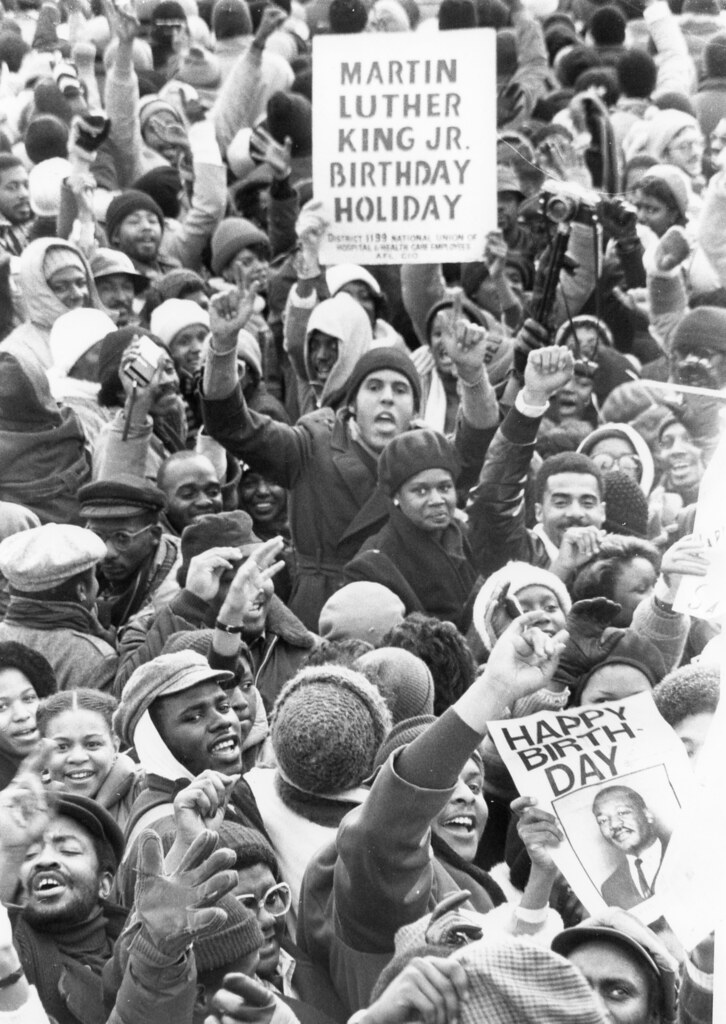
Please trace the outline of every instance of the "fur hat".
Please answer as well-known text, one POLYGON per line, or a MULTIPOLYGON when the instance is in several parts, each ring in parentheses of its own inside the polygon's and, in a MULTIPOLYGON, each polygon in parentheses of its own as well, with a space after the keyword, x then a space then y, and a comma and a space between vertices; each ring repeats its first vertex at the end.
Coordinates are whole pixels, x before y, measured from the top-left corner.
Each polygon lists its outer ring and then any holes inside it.
POLYGON ((281 778, 303 793, 323 795, 334 794, 359 786, 370 774, 379 747, 391 726, 390 714, 381 693, 362 674, 337 665, 325 665, 301 670, 283 689, 274 704, 271 719, 271 737, 281 778))
POLYGON ((564 614, 568 614, 572 605, 570 594, 561 579, 548 570, 521 561, 511 561, 487 578, 477 594, 473 609, 473 624, 486 650, 491 651, 498 638, 493 629, 493 616, 505 591, 515 597, 518 592, 530 586, 541 586, 552 592, 564 614))
POLYGON ((233 896, 228 895, 215 902, 215 906, 223 910, 227 916, 227 921, 221 928, 195 939, 194 944, 194 956, 199 976, 226 967, 233 967, 239 959, 260 949, 265 942, 255 912, 246 908, 233 896))
POLYGON ((329 597, 320 612, 318 631, 323 638, 331 641, 357 638, 377 645, 389 630, 404 620, 405 606, 398 596, 386 587, 378 583, 360 581, 348 584, 329 597))
POLYGON ((212 269, 215 274, 221 274, 241 250, 247 247, 261 245, 269 246, 269 240, 267 235, 251 221, 238 217, 223 219, 215 230, 211 241, 212 269))
POLYGON ((154 199, 144 192, 134 189, 127 189, 113 199, 106 210, 106 232, 108 239, 112 244, 115 232, 121 225, 124 219, 137 211, 142 210, 148 211, 155 215, 163 232, 164 228, 164 216, 161 209, 154 199))
POLYGON ((415 655, 401 648, 384 647, 363 654, 354 664, 354 668, 364 674, 381 692, 390 710, 394 725, 403 720, 419 715, 432 715, 434 703, 434 685, 431 671, 425 663, 415 655))
POLYGON ((312 149, 312 106, 309 100, 300 94, 282 91, 278 91, 271 96, 267 103, 267 127, 271 135, 280 145, 284 145, 287 136, 292 140, 292 157, 310 156, 312 149))
POLYGON ((378 482, 384 492, 390 496, 394 495, 407 480, 421 472, 431 469, 441 469, 449 471, 455 483, 461 471, 461 464, 455 449, 444 435, 429 429, 408 430, 387 443, 378 460, 378 482))
POLYGON ((378 370, 388 369, 402 374, 410 382, 414 396, 414 411, 418 412, 421 402, 421 381, 417 370, 409 356, 399 348, 392 346, 381 346, 368 351, 360 358, 353 369, 348 385, 348 390, 345 401, 348 406, 353 403, 359 388, 363 382, 369 375, 378 370))

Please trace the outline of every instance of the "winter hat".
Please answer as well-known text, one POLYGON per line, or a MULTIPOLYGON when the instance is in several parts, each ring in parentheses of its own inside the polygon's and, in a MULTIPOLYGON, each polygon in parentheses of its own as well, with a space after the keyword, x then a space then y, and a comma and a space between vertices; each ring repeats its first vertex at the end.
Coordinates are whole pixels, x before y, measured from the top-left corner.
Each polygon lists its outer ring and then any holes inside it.
POLYGON ((390 713, 380 692, 362 674, 337 665, 323 665, 302 670, 284 686, 274 705, 271 718, 271 738, 277 761, 277 767, 282 779, 303 793, 323 795, 337 794, 359 786, 370 774, 378 748, 391 727, 390 713))
POLYGON ((182 562, 179 572, 185 574, 193 557, 213 547, 224 546, 237 547, 241 549, 241 555, 245 556, 263 542, 253 533, 253 521, 247 513, 238 510, 200 516, 196 521, 184 529, 181 539, 181 548, 182 562))
POLYGON ((0 541, 15 534, 40 526, 40 520, 34 512, 24 506, 8 501, 0 501, 0 541))
POLYGON ((328 14, 331 34, 347 34, 363 32, 366 28, 368 15, 365 4, 357 0, 331 0, 328 14))
POLYGON ((24 137, 25 150, 29 158, 35 165, 52 158, 67 158, 68 152, 68 129, 66 124, 57 116, 50 114, 43 114, 34 118, 29 124, 24 137))
MULTIPOLYGON (((129 326, 111 332, 104 339, 100 348, 98 364, 98 378, 102 388, 111 386, 114 382, 120 384, 119 375, 122 356, 135 337, 139 335, 150 337, 150 332, 141 330, 136 326, 129 326)), ((151 337, 153 341, 164 347, 159 338, 151 337)))
POLYGON ((639 485, 627 474, 618 470, 604 474, 604 499, 606 510, 606 517, 602 527, 608 532, 647 539, 649 511, 646 495, 639 485))
POLYGON ((49 371, 50 375, 62 377, 67 375, 83 355, 115 329, 115 325, 108 315, 99 310, 91 308, 82 308, 69 311, 58 318, 51 329, 49 343, 53 367, 49 371))
POLYGON ((694 128, 700 132, 697 120, 689 114, 676 110, 660 110, 651 117, 635 123, 626 137, 624 144, 627 159, 640 152, 648 152, 660 161, 665 161, 667 149, 679 134, 687 128, 694 128))
MULTIPOLYGON (((636 429, 629 424, 623 423, 610 422, 591 431, 577 448, 578 452, 590 456, 597 443, 609 437, 618 437, 623 438, 630 444, 641 464, 642 469, 639 484, 640 488, 645 495, 649 494, 654 482, 654 464, 650 449, 636 429)), ((621 532, 619 529, 613 532, 621 532)))
POLYGON ((452 445, 444 435, 430 429, 418 429, 408 431, 389 441, 380 455, 378 461, 378 482, 383 491, 392 497, 406 481, 421 472, 432 469, 448 470, 455 483, 461 471, 461 464, 458 456, 452 445))
POLYGON ((693 117, 697 117, 696 110, 690 98, 683 92, 676 90, 660 92, 653 98, 653 102, 656 107, 661 110, 676 110, 688 114, 693 117))
POLYGON ((239 959, 260 949, 265 943, 255 912, 246 908, 233 896, 228 895, 216 901, 214 905, 226 912, 227 920, 223 926, 194 940, 194 957, 199 976, 226 967, 232 967, 239 959))
POLYGON ((688 311, 681 319, 674 333, 671 347, 673 353, 678 352, 682 353, 697 352, 706 346, 717 351, 726 352, 726 309, 720 307, 702 306, 688 311))
POLYGON ((639 49, 633 48, 627 50, 620 59, 617 65, 618 80, 622 91, 626 97, 648 99, 656 86, 657 76, 657 67, 652 57, 646 52, 639 49))
POLYGON ((623 45, 625 38, 626 22, 618 7, 605 6, 597 9, 591 17, 588 28, 595 44, 601 47, 623 45))
POLYGON ((53 523, 49 523, 33 529, 11 535, 0 542, 0 570, 11 587, 18 591, 35 593, 50 589, 75 576, 94 568, 106 555, 106 545, 95 534, 78 526, 53 523))
POLYGON ((151 20, 152 24, 158 24, 167 21, 186 21, 187 16, 184 7, 175 0, 161 0, 161 2, 156 4, 151 15, 151 20))
POLYGON ((179 112, 173 104, 157 95, 152 94, 143 97, 139 104, 139 124, 142 137, 152 117, 161 113, 171 113, 180 126, 184 126, 179 112))
POLYGON ((30 207, 35 215, 41 217, 57 217, 60 207, 61 190, 63 182, 72 172, 71 165, 68 160, 62 157, 53 157, 36 164, 30 171, 28 182, 30 207))
MULTIPOLYGON (((216 682, 222 685, 234 679, 233 673, 212 669, 204 655, 188 650, 177 653, 161 655, 141 665, 132 673, 123 690, 120 703, 113 717, 114 731, 127 746, 133 746, 135 730, 141 718, 157 698, 184 692, 204 682, 216 682)), ((83 531, 95 536, 91 531, 83 531)))
POLYGON ((174 268, 154 283, 154 290, 162 300, 170 298, 184 298, 184 293, 188 294, 198 291, 205 292, 205 283, 198 273, 186 268, 174 268))
POLYGON ((395 723, 378 749, 373 766, 374 771, 385 763, 394 751, 409 744, 425 731, 431 724, 437 721, 436 717, 429 713, 423 713, 395 723))
POLYGON ((124 275, 131 279, 135 294, 139 294, 147 289, 149 285, 148 279, 137 272, 130 258, 120 250, 102 247, 98 247, 90 261, 91 272, 95 282, 97 282, 109 276, 124 275))
POLYGON ((113 245, 113 237, 125 218, 139 210, 149 211, 157 217, 161 230, 164 231, 164 216, 158 204, 146 193, 135 189, 127 189, 113 199, 106 210, 106 233, 109 240, 113 245))
POLYGON ((325 273, 326 283, 331 296, 335 296, 345 285, 357 282, 367 285, 375 297, 381 297, 381 287, 373 275, 363 267, 352 263, 342 263, 328 268, 325 273))
POLYGON ((264 835, 256 829, 242 825, 234 821, 224 819, 217 829, 220 839, 220 846, 230 849, 236 854, 236 862, 235 867, 239 870, 260 863, 267 866, 275 878, 279 878, 279 867, 275 853, 264 835))
POLYGON ((674 202, 682 217, 686 218, 690 200, 690 185, 687 177, 681 169, 671 164, 657 164, 647 169, 643 178, 643 182, 650 178, 654 178, 664 183, 672 194, 674 202))
POLYGON ((223 40, 240 36, 247 36, 253 34, 252 21, 247 3, 243 0, 217 0, 214 6, 211 22, 212 30, 217 40, 223 40))
POLYGON ((578 703, 587 683, 595 672, 606 665, 628 665, 641 671, 646 677, 653 688, 666 676, 666 665, 660 650, 656 644, 644 637, 640 637, 633 629, 623 630, 613 630, 613 633, 621 633, 609 647, 606 653, 580 677, 573 689, 574 703, 578 703))
POLYGON ((541 586, 552 592, 565 615, 569 614, 572 604, 570 594, 561 579, 548 570, 521 561, 511 561, 487 578, 477 594, 473 609, 473 625, 486 650, 491 651, 498 638, 493 627, 494 614, 507 593, 515 597, 518 592, 530 586, 541 586))
POLYGON ((442 0, 438 12, 438 25, 440 31, 469 28, 476 28, 476 12, 472 0, 442 0))
POLYGON ((47 282, 58 271, 71 267, 80 271, 86 276, 87 271, 82 258, 80 254, 67 246, 57 245, 51 245, 46 251, 43 261, 42 272, 47 282))
POLYGON ((328 599, 320 612, 318 631, 320 636, 330 641, 350 639, 360 639, 377 645, 389 630, 404 620, 405 607, 400 598, 387 588, 378 583, 361 581, 345 585, 328 599))
POLYGON ((19 71, 24 57, 30 48, 19 33, 6 30, 0 33, 0 63, 5 63, 8 67, 9 71, 14 74, 19 71))
POLYGON ((280 145, 284 145, 287 136, 292 140, 292 157, 310 156, 312 152, 312 106, 309 100, 300 94, 278 91, 271 96, 267 103, 267 127, 271 135, 280 145))
POLYGON ((718 0, 684 0, 681 12, 683 14, 690 14, 718 18, 721 12, 721 8, 718 0))
MULTIPOLYGON (((726 77, 726 32, 720 32, 710 37, 704 48, 703 58, 707 77, 726 77)), ((0 48, 2 44, 2 38, 0 35, 0 48)))
POLYGON ((526 198, 521 186, 518 176, 513 167, 509 164, 498 164, 497 169, 497 193, 511 193, 517 195, 521 202, 526 198))
POLYGON ((421 402, 421 381, 417 370, 410 357, 399 348, 391 346, 383 346, 372 349, 364 354, 355 365, 348 384, 348 390, 345 401, 348 406, 353 403, 359 388, 367 376, 378 370, 388 369, 402 374, 409 382, 412 388, 414 396, 414 411, 418 412, 421 402))
POLYGON ((132 188, 149 196, 157 203, 165 218, 175 219, 179 217, 180 207, 179 194, 182 188, 182 183, 178 171, 170 166, 159 166, 152 169, 141 176, 133 183, 132 188))
POLYGON ((157 517, 166 507, 165 494, 148 480, 128 474, 119 473, 114 480, 97 480, 80 488, 78 493, 81 515, 84 519, 112 519, 143 514, 151 514, 157 517))
POLYGON ((433 677, 427 665, 415 655, 401 648, 384 647, 368 652, 357 659, 353 667, 365 675, 379 690, 386 701, 394 724, 418 715, 433 715, 434 697, 433 677))
POLYGON ((183 55, 178 69, 175 75, 176 79, 195 88, 201 99, 213 103, 221 83, 221 69, 218 59, 201 46, 190 46, 188 51, 183 55))
POLYGON ((241 250, 248 247, 262 245, 269 246, 269 238, 262 230, 249 220, 237 217, 223 219, 215 230, 211 242, 211 263, 213 272, 219 276, 241 250))
POLYGON ((166 300, 153 310, 150 320, 151 331, 158 336, 169 347, 179 332, 190 326, 202 325, 208 329, 210 324, 209 313, 195 302, 184 299, 171 298, 166 300))

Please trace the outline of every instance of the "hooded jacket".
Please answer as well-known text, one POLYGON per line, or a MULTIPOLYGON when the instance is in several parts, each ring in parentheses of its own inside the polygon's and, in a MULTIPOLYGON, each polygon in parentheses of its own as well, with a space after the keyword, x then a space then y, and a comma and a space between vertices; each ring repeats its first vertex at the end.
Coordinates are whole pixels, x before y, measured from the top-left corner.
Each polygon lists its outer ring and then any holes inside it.
POLYGON ((102 310, 91 272, 85 259, 77 248, 64 240, 56 238, 42 238, 31 242, 21 255, 19 262, 18 283, 25 308, 25 322, 13 330, 0 345, 0 351, 12 343, 30 351, 44 369, 48 370, 53 362, 49 341, 51 328, 58 318, 68 312, 68 308, 55 295, 50 288, 43 272, 43 265, 46 254, 51 247, 70 250, 76 258, 80 259, 84 267, 91 306, 102 310))
POLYGON ((77 494, 79 487, 91 479, 90 459, 85 447, 85 435, 78 417, 71 409, 58 406, 51 395, 48 380, 40 365, 21 344, 6 340, 0 347, 0 500, 17 503, 36 513, 42 523, 51 522, 81 524, 77 494))
POLYGON ((301 408, 302 414, 324 406, 336 408, 344 397, 352 370, 359 358, 372 347, 373 340, 371 325, 361 306, 348 294, 342 293, 316 305, 309 317, 306 329, 303 356, 305 379, 300 389, 301 408), (338 340, 338 357, 325 382, 321 385, 316 379, 315 372, 310 362, 310 342, 312 333, 317 330, 330 335, 338 340))
POLYGON ((590 456, 593 449, 599 441, 609 437, 621 437, 632 447, 642 466, 641 478, 638 482, 641 489, 645 495, 649 494, 653 485, 655 473, 654 461, 650 450, 643 438, 630 424, 616 423, 608 423, 592 431, 578 446, 577 452, 590 456))

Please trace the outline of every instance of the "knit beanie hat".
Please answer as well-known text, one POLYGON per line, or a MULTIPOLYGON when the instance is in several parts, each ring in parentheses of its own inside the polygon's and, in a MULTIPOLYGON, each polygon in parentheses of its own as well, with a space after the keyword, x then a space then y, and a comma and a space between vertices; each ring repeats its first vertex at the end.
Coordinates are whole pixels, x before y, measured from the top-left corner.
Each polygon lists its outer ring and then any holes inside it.
POLYGON ((205 292, 205 283, 198 273, 186 268, 174 268, 154 283, 154 291, 164 300, 171 298, 183 298, 185 293, 190 294, 198 291, 205 292))
POLYGON ((410 357, 399 348, 391 346, 382 346, 370 350, 360 358, 353 369, 349 382, 346 398, 346 406, 354 402, 358 389, 368 375, 376 371, 386 369, 398 372, 404 376, 410 382, 414 396, 414 411, 418 412, 421 402, 421 381, 417 370, 410 357))
POLYGON ((191 326, 201 325, 208 329, 210 324, 209 313, 196 303, 190 300, 172 298, 166 300, 153 310, 150 320, 151 331, 158 336, 169 347, 179 332, 191 326))
POLYGON ((267 103, 267 127, 270 133, 279 144, 283 146, 288 136, 292 141, 292 157, 310 156, 312 152, 312 105, 304 95, 279 90, 271 96, 267 103))
POLYGON ((406 610, 401 599, 388 588, 378 583, 359 581, 346 585, 328 598, 319 615, 318 634, 329 641, 353 639, 360 639, 377 645, 389 630, 403 621, 406 610))
POLYGON ((67 125, 58 117, 51 114, 43 114, 34 118, 29 124, 24 137, 25 148, 29 159, 35 164, 51 158, 67 158, 68 152, 68 139, 69 135, 67 125))
POLYGON ((580 678, 573 689, 573 695, 578 702, 587 683, 595 672, 606 665, 628 665, 641 671, 646 677, 653 688, 666 676, 666 665, 660 650, 656 644, 644 637, 640 637, 635 631, 628 629, 615 639, 606 654, 584 674, 580 678))
POLYGON ((71 174, 72 168, 68 160, 62 157, 53 157, 36 164, 30 171, 28 181, 30 207, 35 215, 41 217, 57 217, 60 207, 61 190, 64 180, 71 174))
POLYGON ((183 56, 175 76, 177 80, 192 86, 198 90, 216 90, 221 83, 221 71, 218 59, 213 55, 200 46, 191 46, 183 56))
POLYGON ((444 435, 430 429, 418 429, 407 431, 387 443, 378 460, 378 482, 383 491, 390 496, 394 495, 405 482, 421 472, 432 469, 448 470, 455 483, 461 470, 461 464, 458 456, 452 445, 444 435))
POLYGON ((442 0, 438 12, 438 25, 440 31, 476 27, 476 12, 472 0, 442 0))
POLYGON ((137 179, 133 184, 133 189, 144 193, 152 198, 162 212, 164 218, 176 219, 179 215, 180 209, 180 203, 179 194, 182 188, 182 183, 178 171, 170 166, 160 166, 152 169, 137 179))
MULTIPOLYGON (((703 58, 707 77, 726 77, 726 32, 720 32, 710 37, 704 49, 703 58)), ((2 44, 2 38, 0 35, 0 48, 2 44)))
POLYGON ((627 50, 621 57, 617 65, 618 80, 623 93, 626 97, 648 99, 656 86, 657 76, 657 67, 652 57, 646 52, 640 49, 633 48, 627 50))
POLYGON ((237 857, 235 867, 239 870, 260 863, 268 867, 275 878, 279 878, 279 867, 276 856, 266 837, 256 829, 242 825, 234 821, 224 819, 217 829, 220 839, 220 846, 233 850, 237 857))
POLYGON ((71 267, 80 271, 85 277, 87 272, 82 257, 67 246, 52 246, 47 249, 43 260, 42 271, 46 281, 50 280, 54 274, 61 270, 71 267))
POLYGON ((247 513, 238 510, 200 516, 196 521, 184 529, 181 540, 182 563, 180 569, 180 574, 185 574, 193 557, 213 547, 223 546, 240 547, 244 556, 263 542, 253 533, 253 521, 247 513))
POLYGON ((151 17, 152 24, 167 21, 186 21, 186 13, 184 7, 176 0, 163 0, 155 5, 151 17))
POLYGON ((212 681, 221 685, 230 681, 234 678, 231 672, 212 669, 204 656, 188 649, 177 653, 161 655, 138 667, 131 675, 124 688, 119 705, 113 716, 114 731, 127 746, 133 746, 135 730, 142 716, 159 697, 183 692, 203 682, 212 681))
POLYGON ((678 90, 672 90, 658 93, 653 99, 653 103, 658 109, 666 111, 671 110, 680 111, 696 118, 697 114, 696 110, 691 100, 687 94, 678 90))
POLYGON ((368 15, 365 4, 357 0, 331 0, 328 16, 331 34, 349 34, 362 32, 366 29, 368 15))
POLYGON ((246 908, 233 896, 228 895, 217 901, 214 905, 226 912, 227 922, 219 929, 195 939, 194 944, 194 957, 199 975, 235 965, 240 958, 253 953, 264 945, 264 940, 255 912, 246 908))
POLYGON ((217 0, 214 6, 211 23, 212 30, 217 40, 223 40, 240 36, 252 35, 252 21, 247 3, 243 0, 217 0))
POLYGON ((548 570, 521 561, 512 561, 488 577, 478 592, 473 609, 473 624, 486 650, 491 651, 498 638, 493 627, 493 618, 503 596, 507 593, 515 597, 518 592, 530 586, 541 586, 552 592, 564 614, 568 614, 572 605, 570 594, 561 579, 548 570))
POLYGON ((690 200, 690 185, 684 172, 673 164, 657 164, 647 169, 643 177, 643 182, 652 177, 665 184, 671 192, 674 204, 679 211, 682 217, 686 218, 690 200))
POLYGON ((702 306, 688 311, 680 321, 674 333, 672 343, 672 352, 686 353, 691 352, 697 352, 705 347, 721 352, 726 352, 726 309, 720 307, 702 306))
POLYGON ((636 122, 628 136, 627 144, 629 151, 626 156, 630 156, 638 152, 649 152, 658 160, 664 160, 669 146, 685 128, 694 128, 701 132, 697 120, 689 114, 676 110, 660 110, 650 118, 641 122, 636 122))
POLYGON ((417 715, 432 715, 434 703, 434 685, 432 675, 427 665, 415 655, 401 648, 384 647, 363 654, 354 664, 354 668, 364 674, 380 691, 387 703, 394 724, 417 715))
POLYGON ((609 532, 647 539, 649 514, 648 503, 645 493, 632 477, 621 471, 608 472, 604 477, 604 498, 606 510, 606 516, 603 528, 609 532))
POLYGON ((157 217, 161 230, 164 231, 164 216, 158 204, 147 193, 134 189, 127 189, 113 199, 106 210, 106 233, 109 240, 112 244, 116 230, 120 227, 124 219, 139 210, 149 211, 157 217))
POLYGON ((391 726, 390 714, 381 693, 361 674, 336 664, 305 668, 284 686, 274 705, 271 718, 271 738, 281 778, 303 793, 324 795, 335 794, 357 787, 369 776, 379 747, 391 726))
POLYGON ((618 46, 624 44, 626 24, 622 14, 618 8, 610 6, 605 6, 597 9, 591 17, 588 28, 595 44, 599 46, 618 46))
POLYGON ((71 310, 58 318, 51 329, 49 341, 52 363, 49 375, 66 376, 84 354, 115 329, 115 325, 108 315, 97 309, 91 308, 80 308, 71 310))
POLYGON ((19 71, 24 57, 28 51, 29 47, 20 34, 9 30, 5 30, 0 33, 0 63, 5 63, 8 67, 9 71, 14 74, 19 71))
POLYGON ((429 726, 437 720, 433 714, 425 713, 402 720, 394 725, 379 748, 374 763, 374 770, 383 765, 394 751, 409 744, 425 731, 429 726))
POLYGON ((242 249, 252 246, 262 245, 269 246, 269 237, 256 225, 247 219, 236 217, 223 219, 215 230, 211 242, 211 264, 214 274, 221 274, 242 249))

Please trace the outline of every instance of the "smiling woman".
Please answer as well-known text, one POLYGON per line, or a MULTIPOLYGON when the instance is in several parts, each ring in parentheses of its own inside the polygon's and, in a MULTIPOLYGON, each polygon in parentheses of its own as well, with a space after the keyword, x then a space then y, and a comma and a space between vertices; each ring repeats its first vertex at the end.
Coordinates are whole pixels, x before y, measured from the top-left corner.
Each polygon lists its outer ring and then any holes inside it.
POLYGON ((0 644, 0 789, 5 788, 15 775, 22 760, 32 752, 40 738, 36 720, 36 715, 40 699, 56 692, 55 676, 51 667, 43 656, 19 643, 7 642, 0 644))

